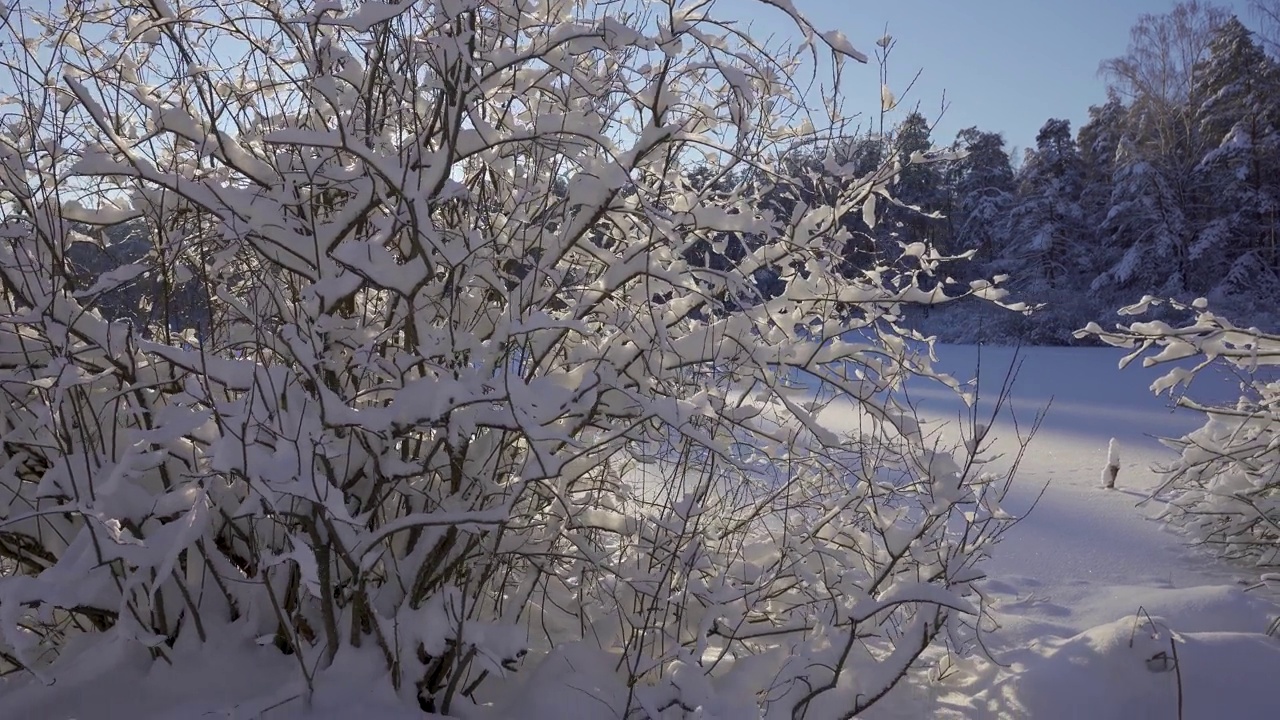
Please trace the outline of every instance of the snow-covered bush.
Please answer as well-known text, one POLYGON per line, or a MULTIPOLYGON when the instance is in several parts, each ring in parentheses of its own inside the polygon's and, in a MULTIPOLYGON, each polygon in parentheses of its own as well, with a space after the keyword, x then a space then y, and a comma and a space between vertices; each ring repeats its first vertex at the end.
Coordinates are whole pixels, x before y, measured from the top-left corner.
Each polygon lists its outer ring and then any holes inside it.
MULTIPOLYGON (((206 3, 90 0, 59 16, 16 7, 3 20, 7 75, 0 153, 0 658, 44 678, 72 638, 86 634, 146 646, 156 659, 230 632, 293 655, 309 685, 344 652, 375 657, 402 698, 443 714, 509 696, 509 676, 573 642, 620 683, 600 712, 615 717, 848 717, 882 697, 936 639, 964 644, 975 608, 966 600, 979 563, 1010 519, 998 506, 1010 478, 983 472, 978 436, 949 453, 893 396, 907 378, 926 377, 960 388, 933 370, 925 347, 894 323, 904 304, 944 302, 946 285, 924 292, 916 281, 947 261, 919 243, 902 248, 917 271, 868 270, 852 282, 835 273, 843 216, 889 194, 898 158, 866 177, 832 164, 839 191, 783 214, 759 210, 764 195, 800 182, 781 174, 786 150, 841 120, 810 115, 801 55, 775 54, 706 15, 708 6, 523 0, 206 3), (87 283, 67 263, 67 248, 124 225, 152 251, 87 283), (99 313, 97 299, 143 277, 151 284, 137 312, 99 313), (730 234, 747 248, 733 263, 691 263, 695 243, 719 247, 730 234), (766 269, 783 291, 765 298, 753 281, 766 269), (829 403, 847 406, 854 431, 840 431, 829 403), (205 313, 181 305, 208 298, 205 313)), ((787 10, 813 56, 863 60, 838 33, 821 33, 787 10)), ((999 301, 997 288, 980 282, 952 292, 999 301)))
POLYGON ((1227 367, 1243 378, 1240 397, 1234 403, 1217 405, 1198 402, 1183 394, 1177 397, 1178 405, 1205 413, 1205 424, 1184 437, 1162 440, 1181 455, 1161 471, 1163 480, 1150 497, 1168 502, 1163 517, 1221 556, 1252 561, 1260 567, 1280 566, 1280 378, 1274 371, 1280 363, 1280 337, 1254 328, 1241 328, 1210 311, 1204 299, 1187 306, 1148 297, 1138 304, 1121 310, 1121 314, 1141 315, 1154 305, 1167 303, 1178 310, 1194 313, 1194 320, 1178 327, 1161 321, 1137 322, 1108 331, 1093 323, 1078 333, 1095 336, 1112 345, 1133 350, 1123 361, 1124 365, 1150 352, 1143 360, 1144 367, 1191 359, 1196 361, 1173 367, 1151 385, 1152 392, 1172 395, 1191 384, 1197 374, 1211 366, 1227 367))

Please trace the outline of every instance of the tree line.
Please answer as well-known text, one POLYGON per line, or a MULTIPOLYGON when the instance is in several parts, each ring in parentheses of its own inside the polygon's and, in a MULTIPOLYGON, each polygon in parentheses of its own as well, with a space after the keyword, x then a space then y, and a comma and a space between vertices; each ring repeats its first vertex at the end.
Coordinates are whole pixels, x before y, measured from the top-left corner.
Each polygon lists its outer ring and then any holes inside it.
MULTIPOLYGON (((1280 292, 1280 64, 1268 51, 1268 38, 1223 9, 1188 1, 1164 15, 1143 16, 1134 28, 1128 54, 1101 63, 1108 82, 1107 102, 1090 108, 1087 122, 1076 130, 1066 119, 1048 119, 1018 163, 999 132, 972 127, 960 131, 948 148, 961 156, 939 162, 910 162, 898 172, 892 202, 848 219, 840 250, 846 275, 870 266, 867 255, 900 256, 905 243, 923 242, 938 255, 972 254, 963 280, 1005 275, 1014 297, 1040 307, 1028 316, 987 304, 956 304, 915 319, 925 330, 951 342, 1072 343, 1072 331, 1093 320, 1112 324, 1116 309, 1149 294, 1185 300, 1204 297, 1220 312, 1263 327, 1274 325, 1280 292)), ((865 175, 883 163, 925 156, 936 146, 928 118, 912 111, 891 131, 843 138, 826 147, 797 152, 789 161, 813 179, 812 188, 829 187, 823 178, 829 168, 854 163, 865 175)), ((815 199, 810 188, 774 188, 770 203, 776 211, 815 199)))

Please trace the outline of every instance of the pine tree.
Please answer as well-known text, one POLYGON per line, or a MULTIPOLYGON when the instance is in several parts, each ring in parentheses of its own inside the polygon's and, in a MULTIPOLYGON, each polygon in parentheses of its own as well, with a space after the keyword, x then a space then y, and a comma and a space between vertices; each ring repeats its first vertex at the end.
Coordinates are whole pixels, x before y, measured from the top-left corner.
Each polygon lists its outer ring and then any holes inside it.
POLYGON ((1116 157, 1125 128, 1128 110, 1115 91, 1109 91, 1107 103, 1089 108, 1089 121, 1080 128, 1077 140, 1084 169, 1084 184, 1081 197, 1081 203, 1088 226, 1096 232, 1102 225, 1109 211, 1116 168, 1116 157))
POLYGON ((1084 183, 1081 194, 1081 204, 1093 251, 1086 255, 1085 278, 1094 281, 1116 265, 1123 257, 1125 249, 1112 242, 1107 226, 1115 188, 1118 155, 1129 117, 1129 110, 1114 89, 1109 89, 1107 103, 1089 108, 1089 121, 1080 128, 1077 138, 1084 170, 1084 183))
POLYGON ((1050 119, 1037 134, 1037 149, 1029 152, 1020 176, 1017 201, 1011 212, 1010 236, 1002 254, 1003 262, 1018 284, 1034 292, 1061 289, 1071 282, 1081 267, 1081 239, 1087 235, 1084 214, 1079 202, 1084 182, 1084 170, 1079 151, 1067 120, 1050 119))
POLYGON ((1199 74, 1201 103, 1195 110, 1198 131, 1211 146, 1194 172, 1201 198, 1202 224, 1188 255, 1199 271, 1198 280, 1210 294, 1249 301, 1274 299, 1280 292, 1276 247, 1278 209, 1280 205, 1280 138, 1280 109, 1276 95, 1280 90, 1280 71, 1246 27, 1234 16, 1215 33, 1209 57, 1199 74))
POLYGON ((1128 303, 1148 293, 1177 296, 1186 292, 1186 248, 1194 227, 1184 211, 1179 179, 1169 165, 1146 158, 1139 141, 1127 134, 1119 142, 1107 214, 1099 226, 1100 244, 1105 265, 1095 277, 1090 288, 1107 307, 1128 303))
POLYGON ((930 163, 908 163, 913 155, 933 150, 930 127, 926 118, 918 112, 909 113, 896 129, 892 141, 892 150, 905 165, 895 185, 894 194, 900 202, 922 212, 900 207, 889 206, 885 214, 886 228, 895 236, 934 244, 943 239, 944 223, 923 213, 939 213, 943 207, 942 178, 938 165, 930 163))
POLYGON ((978 263, 990 262, 996 248, 1003 247, 1007 218, 1014 200, 1015 182, 1010 158, 1005 149, 1005 140, 1000 133, 979 131, 975 126, 961 130, 957 137, 957 148, 967 152, 967 157, 956 163, 955 182, 956 207, 953 220, 956 230, 955 249, 959 251, 975 250, 978 263))

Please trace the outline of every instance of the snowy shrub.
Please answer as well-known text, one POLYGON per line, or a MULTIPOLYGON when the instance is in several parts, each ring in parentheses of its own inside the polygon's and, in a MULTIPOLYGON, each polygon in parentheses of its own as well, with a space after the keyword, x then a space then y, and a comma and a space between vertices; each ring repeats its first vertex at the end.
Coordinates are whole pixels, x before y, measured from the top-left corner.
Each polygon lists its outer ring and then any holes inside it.
POLYGON ((1192 321, 1177 327, 1161 321, 1138 322, 1109 331, 1093 323, 1079 332, 1132 351, 1122 364, 1157 349, 1142 360, 1145 367, 1194 358, 1196 364, 1176 366, 1152 384, 1152 392, 1173 394, 1191 384, 1197 374, 1211 366, 1224 366, 1243 377, 1240 399, 1230 404, 1204 404, 1184 395, 1177 397, 1178 405, 1205 413, 1205 425, 1184 437, 1163 441, 1181 454, 1177 460, 1161 470, 1164 479, 1151 495, 1168 503, 1163 517, 1221 556, 1252 561, 1262 568, 1280 565, 1280 402, 1280 384, 1273 367, 1280 364, 1280 337, 1251 328, 1241 328, 1208 310, 1208 302, 1199 299, 1190 306, 1150 298, 1120 311, 1127 315, 1145 314, 1150 306, 1167 303, 1179 310, 1195 313, 1192 321))
MULTIPOLYGON (((881 698, 935 641, 966 644, 976 609, 967 599, 980 562, 1011 519, 999 506, 1010 477, 983 470, 979 435, 944 446, 894 398, 912 376, 960 387, 932 369, 929 347, 895 324, 904 305, 945 302, 949 285, 918 285, 947 260, 921 244, 904 247, 916 270, 840 277, 841 218, 891 190, 898 157, 865 177, 832 163, 836 192, 783 214, 760 210, 762 196, 793 185, 778 158, 841 119, 810 114, 801 77, 806 56, 775 54, 705 15, 708 7, 522 0, 196 4, 131 0, 81 3, 65 16, 14 8, 3 22, 7 73, 0 150, 0 656, 10 666, 51 679, 70 640, 141 644, 160 662, 228 632, 294 657, 309 687, 345 652, 374 658, 404 701, 445 714, 511 697, 512 676, 573 645, 622 688, 599 711, 614 717, 848 717, 881 698), (147 256, 86 280, 68 265, 67 248, 114 234, 146 239, 147 256), (716 250, 730 234, 745 248, 732 263, 690 262, 695 243, 716 250), (146 280, 136 310, 100 311, 99 297, 146 280), (753 280, 767 269, 782 291, 763 297, 753 280)), ((844 40, 787 11, 813 57, 863 60, 844 40)), ((1001 290, 979 282, 950 293, 999 301, 1001 290)))

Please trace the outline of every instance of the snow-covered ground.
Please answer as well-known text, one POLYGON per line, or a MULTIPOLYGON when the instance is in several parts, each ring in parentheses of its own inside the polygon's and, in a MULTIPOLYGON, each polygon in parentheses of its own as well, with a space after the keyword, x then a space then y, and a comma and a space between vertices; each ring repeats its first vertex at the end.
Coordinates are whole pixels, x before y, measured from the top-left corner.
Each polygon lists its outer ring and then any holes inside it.
MULTIPOLYGON (((1155 509, 1135 506, 1157 482, 1149 467, 1172 456, 1151 435, 1180 435, 1200 425, 1195 413, 1175 411, 1145 388, 1160 372, 1139 367, 1118 371, 1119 351, 1070 348, 1026 348, 1012 410, 996 421, 997 450, 1013 451, 1015 419, 1024 432, 1037 410, 1054 401, 1023 465, 1008 510, 1024 511, 1044 489, 1035 511, 1011 530, 988 565, 984 586, 993 620, 986 638, 991 657, 963 660, 937 680, 921 675, 876 706, 873 718, 909 718, 1179 718, 1195 719, 1275 717, 1275 682, 1280 676, 1280 640, 1263 634, 1278 608, 1266 589, 1245 592, 1247 572, 1202 556, 1147 516, 1155 509), (1118 440, 1121 467, 1116 491, 1100 488, 1100 476, 1112 437, 1118 440)), ((161 666, 148 670, 136 652, 81 660, 80 667, 46 688, 18 678, 0 686, 0 718, 175 720, 190 718, 421 718, 393 707, 389 699, 369 695, 378 684, 360 675, 361 657, 344 658, 328 675, 342 680, 306 708, 300 699, 304 689, 289 658, 253 647, 250 638, 219 638, 208 647, 186 649, 197 671, 179 675, 161 666)), ((1006 348, 981 350, 983 392, 994 395, 1014 353, 1006 348)), ((961 408, 941 391, 912 387, 923 415, 938 421, 955 417, 961 408)), ((959 377, 971 377, 980 357, 977 347, 942 347, 939 365, 959 377)), ((1224 399, 1235 395, 1232 377, 1206 377, 1193 388, 1201 399, 1224 399)))
MULTIPOLYGON (((877 709, 876 717, 1058 718, 1274 718, 1275 680, 1280 677, 1280 639, 1263 635, 1275 613, 1277 596, 1262 589, 1246 592, 1247 570, 1226 565, 1188 547, 1180 537, 1147 518, 1159 508, 1137 505, 1158 482, 1150 467, 1174 457, 1152 435, 1179 436, 1199 426, 1201 417, 1153 396, 1146 387, 1168 368, 1117 367, 1122 351, 1090 348, 1024 348, 1023 362, 1014 393, 1013 412, 1024 432, 1034 414, 1052 400, 1048 413, 1023 463, 1007 510, 1022 512, 1044 487, 1044 495, 1026 520, 1013 528, 986 567, 990 578, 983 584, 997 625, 987 637, 992 659, 964 661, 945 682, 913 686, 894 704, 877 709), (1121 470, 1114 492, 1099 487, 1110 438, 1118 439, 1121 470), (1170 632, 1177 633, 1178 671, 1156 672, 1146 662, 1157 653, 1171 653, 1170 632)), ((940 350, 940 366, 958 377, 972 377, 980 356, 983 384, 993 395, 1014 354, 1004 348, 949 347, 940 350)), ((1238 379, 1209 370, 1192 386, 1191 395, 1204 401, 1235 398, 1238 379)), ((924 414, 953 418, 957 408, 928 392, 919 394, 924 414)), ((995 425, 998 450, 1015 451, 1013 418, 1006 412, 995 425)))

